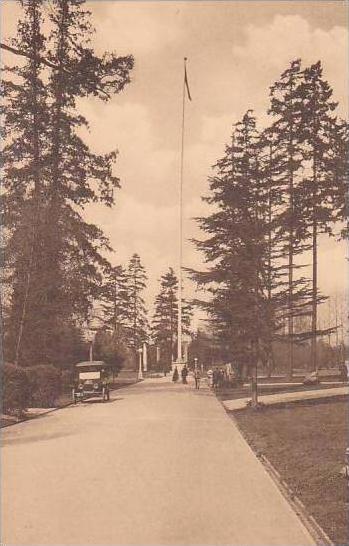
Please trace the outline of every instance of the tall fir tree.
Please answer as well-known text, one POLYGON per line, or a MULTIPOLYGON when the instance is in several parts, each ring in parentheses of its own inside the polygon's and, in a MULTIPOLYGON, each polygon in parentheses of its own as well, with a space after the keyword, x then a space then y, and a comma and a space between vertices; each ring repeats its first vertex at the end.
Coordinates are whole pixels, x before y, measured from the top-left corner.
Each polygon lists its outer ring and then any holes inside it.
POLYGON ((148 326, 147 313, 143 294, 146 287, 147 276, 139 255, 135 253, 130 259, 127 271, 128 283, 128 290, 130 306, 129 325, 128 329, 129 333, 129 337, 128 342, 130 347, 135 351, 141 347, 142 343, 146 341, 148 337, 148 326))
MULTIPOLYGON (((155 344, 159 347, 162 361, 168 365, 175 359, 175 343, 177 339, 178 319, 178 279, 174 272, 173 268, 169 268, 169 271, 163 275, 160 280, 160 290, 155 299, 155 309, 152 324, 152 337, 155 344)), ((191 305, 184 301, 182 303, 182 329, 183 333, 189 335, 190 331, 190 324, 192 313, 191 305)))
POLYGON ((287 263, 288 275, 288 284, 287 303, 284 315, 288 325, 288 376, 292 376, 294 365, 294 343, 298 336, 294 327, 294 320, 299 314, 310 313, 309 306, 311 296, 307 279, 296 275, 301 266, 296 260, 308 247, 306 240, 307 236, 303 212, 303 203, 298 197, 297 187, 300 183, 304 167, 304 148, 302 142, 302 132, 303 98, 300 87, 302 79, 301 63, 300 59, 295 59, 281 75, 279 80, 274 83, 270 91, 271 102, 269 112, 274 120, 269 132, 274 152, 274 172, 273 181, 276 186, 280 204, 277 221, 279 234, 283 243, 280 259, 284 256, 287 263))
MULTIPOLYGON (((348 225, 349 211, 348 190, 349 168, 349 126, 348 122, 342 119, 336 119, 335 123, 331 122, 328 126, 327 132, 330 143, 329 150, 326 160, 327 182, 331 188, 331 203, 335 226, 339 227, 339 237, 348 239, 349 233, 348 225)), ((335 229, 332 234, 336 235, 335 229)))
POLYGON ((280 212, 283 201, 279 185, 280 167, 277 157, 273 133, 268 129, 262 132, 259 139, 259 158, 266 197, 266 204, 264 217, 265 225, 265 274, 264 278, 266 303, 265 312, 266 335, 263 345, 264 350, 261 356, 264 366, 270 376, 275 366, 274 355, 274 342, 282 325, 289 302, 288 297, 285 278, 287 274, 287 266, 282 265, 282 260, 285 256, 279 224, 280 212))
MULTIPOLYGON (((203 304, 210 316, 217 334, 239 371, 246 365, 254 377, 258 361, 262 359, 263 346, 266 342, 268 325, 265 320, 266 308, 266 254, 268 226, 266 221, 267 215, 268 193, 260 158, 259 135, 256 128, 256 121, 251 111, 247 111, 241 122, 236 123, 231 145, 226 147, 226 153, 216 166, 216 174, 210 181, 210 194, 206 201, 214 206, 218 210, 207 217, 198 219, 202 230, 209 235, 208 239, 196 242, 198 248, 204 252, 206 261, 210 266, 207 272, 194 272, 193 276, 200 285, 206 287, 211 292, 212 300, 203 304)), ((253 379, 253 397, 256 404, 256 383, 253 379)))
POLYGON ((85 205, 92 201, 98 201, 110 206, 113 202, 112 188, 119 187, 119 180, 112 174, 115 152, 100 156, 93 153, 79 136, 79 129, 88 123, 77 111, 76 100, 93 94, 106 101, 115 93, 119 93, 129 81, 129 73, 133 65, 132 57, 118 57, 114 54, 107 54, 97 58, 89 44, 93 30, 89 23, 89 13, 83 9, 84 0, 54 0, 49 15, 51 32, 48 40, 44 39, 42 32, 42 6, 47 5, 38 0, 22 0, 23 20, 19 23, 17 38, 12 49, 27 60, 24 68, 16 67, 7 71, 9 78, 3 87, 7 150, 4 156, 6 187, 5 204, 17 200, 17 210, 5 205, 5 213, 9 235, 6 241, 7 268, 12 274, 12 298, 9 311, 8 357, 24 364, 35 362, 55 362, 55 349, 64 325, 75 318, 86 316, 94 298, 100 296, 103 269, 109 265, 102 255, 103 250, 111 248, 99 227, 84 222, 81 212, 85 205))
MULTIPOLYGON (((305 171, 302 181, 298 188, 299 199, 302 203, 303 215, 310 235, 312 256, 312 314, 311 337, 311 370, 318 370, 317 353, 317 337, 327 333, 324 329, 320 329, 318 323, 318 308, 319 300, 318 277, 318 239, 320 233, 331 233, 337 214, 333 199, 333 173, 330 167, 329 159, 332 155, 333 143, 331 136, 336 126, 336 120, 333 113, 337 105, 332 99, 333 91, 327 81, 323 80, 321 61, 304 70, 303 77, 300 87, 300 93, 302 97, 302 140, 306 162, 305 171)), ((342 206, 344 203, 344 191, 338 195, 342 195, 342 206)), ((338 202, 337 208, 341 206, 338 202)))
MULTIPOLYGON (((43 301, 41 290, 43 281, 41 240, 44 234, 43 223, 43 210, 44 184, 47 160, 47 129, 49 118, 47 105, 48 97, 47 89, 42 78, 40 59, 45 49, 45 38, 41 31, 43 4, 42 0, 30 0, 22 3, 24 9, 23 18, 18 22, 17 36, 11 42, 11 46, 26 51, 29 55, 26 61, 10 67, 5 67, 1 90, 2 100, 2 113, 4 122, 3 175, 3 218, 5 247, 4 251, 3 280, 10 288, 10 298, 8 302, 6 317, 5 358, 18 363, 22 354, 22 360, 26 362, 31 359, 32 348, 29 339, 33 339, 43 301), (29 309, 33 311, 30 323, 26 320, 29 309)), ((45 350, 45 339, 43 335, 35 341, 39 350, 45 350)))
POLYGON ((127 329, 130 322, 130 297, 127 272, 123 266, 120 265, 111 267, 106 276, 103 289, 102 300, 102 320, 104 327, 116 333, 126 332, 127 329))

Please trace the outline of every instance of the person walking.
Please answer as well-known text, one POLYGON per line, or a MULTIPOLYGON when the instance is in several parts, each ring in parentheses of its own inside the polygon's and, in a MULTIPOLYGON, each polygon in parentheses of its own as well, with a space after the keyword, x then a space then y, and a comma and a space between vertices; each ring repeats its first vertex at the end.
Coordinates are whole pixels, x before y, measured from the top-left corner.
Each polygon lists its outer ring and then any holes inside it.
POLYGON ((224 384, 224 370, 222 369, 220 369, 218 373, 218 388, 223 388, 224 384))
POLYGON ((213 388, 217 390, 219 378, 219 373, 216 367, 213 372, 213 388))
POLYGON ((210 368, 207 372, 208 383, 210 388, 214 387, 213 386, 213 370, 211 369, 210 368))
POLYGON ((194 371, 195 387, 198 391, 200 387, 201 374, 199 368, 196 368, 194 371))
POLYGON ((177 367, 176 365, 173 373, 172 380, 173 382, 177 382, 179 378, 179 376, 177 367))
POLYGON ((182 382, 183 384, 187 384, 187 380, 188 370, 186 366, 187 365, 184 365, 181 371, 182 382))

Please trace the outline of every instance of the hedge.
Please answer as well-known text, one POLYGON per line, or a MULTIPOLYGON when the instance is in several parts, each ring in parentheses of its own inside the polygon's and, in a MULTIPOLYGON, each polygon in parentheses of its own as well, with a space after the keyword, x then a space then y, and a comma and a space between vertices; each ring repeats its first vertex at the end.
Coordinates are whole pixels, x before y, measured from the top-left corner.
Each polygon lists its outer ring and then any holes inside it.
POLYGON ((8 363, 5 363, 2 368, 2 409, 4 413, 12 414, 15 413, 21 415, 28 406, 30 401, 31 393, 31 387, 26 369, 16 365, 8 363))
POLYGON ((61 373, 58 369, 51 365, 38 365, 38 366, 27 368, 27 372, 30 384, 31 398, 30 402, 33 407, 54 407, 57 399, 61 393, 61 373))
POLYGON ((61 386, 63 391, 70 391, 75 381, 74 382, 75 376, 74 378, 75 374, 73 369, 66 369, 61 372, 61 386))

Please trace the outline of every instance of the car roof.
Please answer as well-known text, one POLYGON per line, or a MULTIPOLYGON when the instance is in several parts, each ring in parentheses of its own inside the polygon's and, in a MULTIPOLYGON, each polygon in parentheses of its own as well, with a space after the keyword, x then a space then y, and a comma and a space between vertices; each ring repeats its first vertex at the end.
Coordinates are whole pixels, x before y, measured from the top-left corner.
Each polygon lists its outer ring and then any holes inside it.
POLYGON ((103 361, 86 361, 78 363, 76 365, 77 368, 92 367, 106 367, 106 363, 103 361))

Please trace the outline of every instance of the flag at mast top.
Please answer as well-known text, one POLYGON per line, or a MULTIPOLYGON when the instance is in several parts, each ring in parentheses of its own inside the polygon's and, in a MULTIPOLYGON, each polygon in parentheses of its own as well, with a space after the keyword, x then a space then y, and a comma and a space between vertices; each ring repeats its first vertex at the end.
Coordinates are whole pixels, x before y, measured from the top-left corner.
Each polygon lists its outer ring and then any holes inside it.
POLYGON ((184 57, 185 78, 184 76, 184 78, 185 86, 189 100, 192 101, 192 100, 189 87, 187 73, 186 67, 187 57, 184 57))

